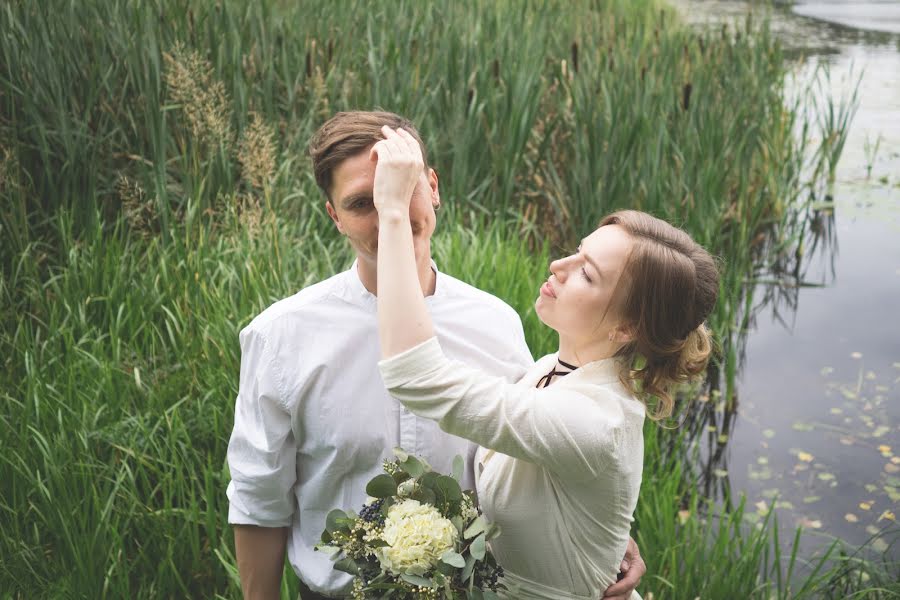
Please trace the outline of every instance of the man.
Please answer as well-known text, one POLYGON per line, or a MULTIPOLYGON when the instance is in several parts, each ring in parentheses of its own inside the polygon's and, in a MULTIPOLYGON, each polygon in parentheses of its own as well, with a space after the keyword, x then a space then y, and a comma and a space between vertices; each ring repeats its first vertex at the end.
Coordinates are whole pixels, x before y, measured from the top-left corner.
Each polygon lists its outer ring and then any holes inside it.
MULTIPOLYGON (((438 175, 428 165, 425 147, 411 122, 394 114, 378 112, 341 112, 324 124, 311 140, 310 149, 316 180, 326 197, 325 208, 340 233, 347 237, 357 256, 352 268, 270 306, 241 332, 242 359, 234 428, 227 453, 232 480, 228 487, 229 522, 235 525, 235 549, 245 599, 278 599, 285 550, 302 583, 302 600, 340 597, 348 591, 350 576, 333 570, 329 558, 312 550, 323 528, 327 512, 334 508, 358 508, 365 499, 364 485, 379 471, 395 446, 426 458, 437 471, 450 472, 453 457, 460 454, 468 458, 463 488, 473 488, 473 444, 440 431, 436 424, 410 414, 386 393, 377 369, 379 354, 376 313, 378 217, 372 201, 375 164, 369 154, 384 125, 409 130, 422 148, 425 165, 409 206, 420 285, 427 299, 442 346, 450 357, 515 380, 532 364, 519 318, 511 308, 497 298, 437 271, 431 259, 430 243, 440 202, 438 175)), ((628 596, 645 570, 635 547, 626 579, 609 590, 628 596)))

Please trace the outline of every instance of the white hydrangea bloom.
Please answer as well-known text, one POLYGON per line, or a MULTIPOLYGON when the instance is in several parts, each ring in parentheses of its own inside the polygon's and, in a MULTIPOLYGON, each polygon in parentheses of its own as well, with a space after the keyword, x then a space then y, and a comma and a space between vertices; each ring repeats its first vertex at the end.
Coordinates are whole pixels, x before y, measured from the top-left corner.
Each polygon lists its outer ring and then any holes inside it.
POLYGON ((454 525, 433 506, 410 499, 406 499, 390 507, 385 521, 382 539, 390 545, 377 549, 376 553, 383 568, 397 574, 423 575, 437 564, 444 552, 454 548, 459 534, 454 525))

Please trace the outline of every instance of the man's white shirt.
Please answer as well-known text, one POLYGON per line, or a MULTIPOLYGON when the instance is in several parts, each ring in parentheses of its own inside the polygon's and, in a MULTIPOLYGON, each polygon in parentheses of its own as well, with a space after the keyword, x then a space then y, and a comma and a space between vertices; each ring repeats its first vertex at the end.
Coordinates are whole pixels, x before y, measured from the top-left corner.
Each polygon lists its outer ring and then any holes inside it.
MULTIPOLYGON (((462 487, 473 489, 472 461, 476 445, 441 431, 435 422, 414 416, 386 393, 377 365, 380 355, 377 325, 377 299, 360 283, 355 262, 351 268, 272 305, 252 321, 240 334, 242 358, 234 427, 228 449, 228 462, 232 479, 228 487, 229 523, 289 528, 288 557, 296 572, 313 591, 332 595, 346 590, 350 576, 333 570, 331 560, 313 549, 324 528, 326 514, 334 508, 359 510, 365 499, 365 484, 381 471, 384 458, 393 458, 391 449, 398 446, 427 459, 436 471, 450 473, 455 455, 464 455, 467 466, 462 487)), ((501 300, 445 274, 437 273, 435 293, 426 298, 438 338, 447 356, 515 382, 533 363, 517 313, 501 300)))

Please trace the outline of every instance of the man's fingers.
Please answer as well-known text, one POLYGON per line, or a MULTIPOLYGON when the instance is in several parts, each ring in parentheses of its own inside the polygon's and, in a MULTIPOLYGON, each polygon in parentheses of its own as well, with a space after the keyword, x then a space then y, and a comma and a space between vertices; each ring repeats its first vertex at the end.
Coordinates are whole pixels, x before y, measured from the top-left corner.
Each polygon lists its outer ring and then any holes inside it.
POLYGON ((393 155, 393 150, 388 140, 382 140, 375 143, 371 151, 370 158, 376 157, 379 159, 390 159, 393 155))

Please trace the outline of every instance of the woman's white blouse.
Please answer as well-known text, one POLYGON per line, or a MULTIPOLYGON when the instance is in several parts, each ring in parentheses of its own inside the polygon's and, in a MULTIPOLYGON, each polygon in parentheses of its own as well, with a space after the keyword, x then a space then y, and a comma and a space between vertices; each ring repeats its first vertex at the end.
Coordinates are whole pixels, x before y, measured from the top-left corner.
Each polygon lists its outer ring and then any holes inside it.
POLYGON ((480 503, 487 517, 502 526, 502 535, 491 543, 493 553, 505 570, 510 599, 597 599, 614 580, 625 552, 641 482, 645 407, 619 383, 616 362, 610 359, 589 363, 541 390, 533 387, 556 363, 556 355, 544 356, 516 385, 445 357, 435 337, 415 347, 379 363, 384 383, 393 396, 418 415, 437 421, 443 430, 478 443, 484 448, 476 455, 476 480, 480 503))

